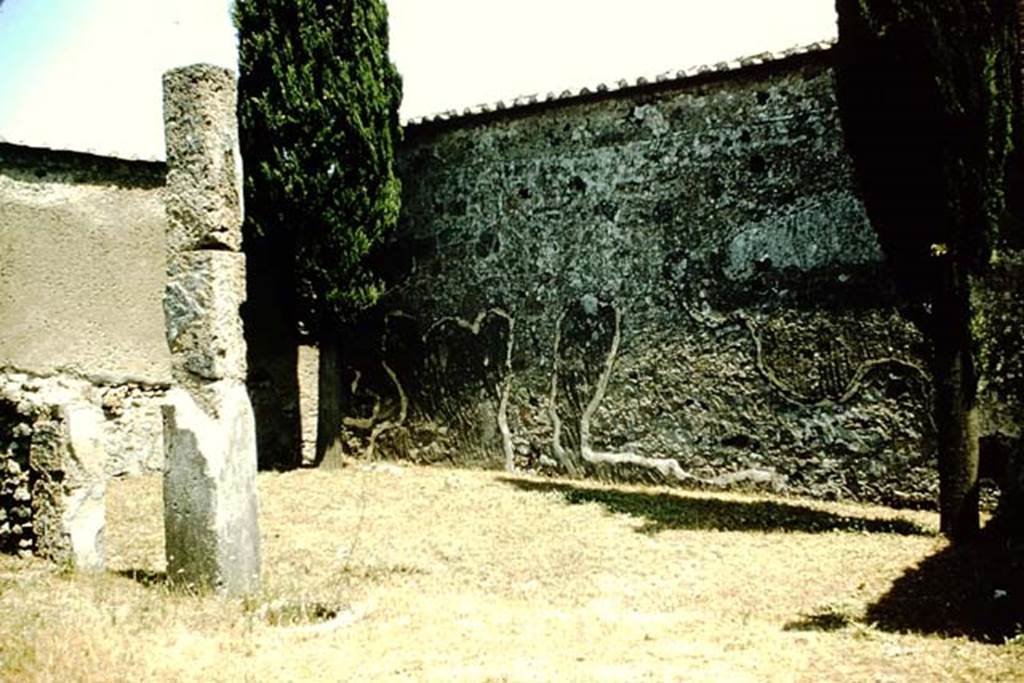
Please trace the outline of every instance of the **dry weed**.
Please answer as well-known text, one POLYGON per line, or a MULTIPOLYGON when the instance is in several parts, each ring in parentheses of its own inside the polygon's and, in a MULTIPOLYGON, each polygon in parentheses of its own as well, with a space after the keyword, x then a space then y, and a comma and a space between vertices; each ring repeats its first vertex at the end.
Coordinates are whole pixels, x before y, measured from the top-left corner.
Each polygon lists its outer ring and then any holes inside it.
POLYGON ((630 680, 873 681, 1011 680, 1024 678, 1024 641, 985 645, 974 633, 901 633, 868 618, 872 608, 905 576, 945 549, 932 514, 872 507, 506 476, 491 472, 358 465, 336 472, 308 471, 260 476, 265 575, 261 592, 242 601, 174 593, 164 582, 160 489, 158 479, 119 480, 110 487, 108 528, 109 572, 97 575, 71 574, 37 561, 0 558, 0 678, 28 681, 327 680, 614 681, 630 680))

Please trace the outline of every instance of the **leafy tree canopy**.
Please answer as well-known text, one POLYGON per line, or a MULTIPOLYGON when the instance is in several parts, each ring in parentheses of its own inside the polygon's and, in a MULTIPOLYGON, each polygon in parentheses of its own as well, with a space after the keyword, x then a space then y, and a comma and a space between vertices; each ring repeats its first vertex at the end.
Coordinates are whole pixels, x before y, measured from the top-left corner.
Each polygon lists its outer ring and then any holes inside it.
POLYGON ((247 232, 279 270, 288 270, 294 285, 293 303, 299 323, 315 332, 375 301, 381 283, 365 263, 368 252, 398 220, 401 187, 394 170, 394 149, 400 135, 398 108, 401 98, 401 78, 388 56, 388 14, 382 0, 237 0, 234 17, 239 31, 239 113, 242 153, 245 164, 247 232))
POLYGON ((1003 208, 1006 165, 1013 146, 1014 72, 1016 65, 1016 0, 838 0, 841 60, 838 83, 848 146, 855 152, 859 181, 870 216, 887 254, 910 295, 926 304, 935 294, 935 279, 953 263, 969 273, 983 267, 1003 208))
POLYGON ((867 212, 896 278, 911 304, 908 311, 930 340, 934 388, 933 415, 936 426, 941 530, 955 540, 969 540, 978 530, 978 439, 975 317, 972 307, 973 277, 987 268, 1004 209, 1017 110, 1017 0, 838 0, 839 60, 836 76, 840 116, 867 212))

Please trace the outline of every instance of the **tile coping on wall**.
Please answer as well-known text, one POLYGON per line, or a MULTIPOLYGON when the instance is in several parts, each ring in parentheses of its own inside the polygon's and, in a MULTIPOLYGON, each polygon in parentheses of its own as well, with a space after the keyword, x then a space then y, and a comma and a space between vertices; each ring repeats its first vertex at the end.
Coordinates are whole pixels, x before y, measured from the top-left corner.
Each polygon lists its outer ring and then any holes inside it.
POLYGON ((700 65, 674 71, 670 70, 651 76, 641 76, 632 80, 622 79, 614 83, 601 83, 576 89, 565 90, 560 93, 550 92, 545 95, 534 94, 518 96, 511 100, 478 105, 460 110, 451 110, 409 119, 404 126, 411 127, 460 120, 555 102, 563 102, 652 86, 662 87, 713 74, 719 76, 756 66, 782 61, 796 56, 829 52, 837 44, 833 38, 776 52, 767 52, 709 65, 700 65))

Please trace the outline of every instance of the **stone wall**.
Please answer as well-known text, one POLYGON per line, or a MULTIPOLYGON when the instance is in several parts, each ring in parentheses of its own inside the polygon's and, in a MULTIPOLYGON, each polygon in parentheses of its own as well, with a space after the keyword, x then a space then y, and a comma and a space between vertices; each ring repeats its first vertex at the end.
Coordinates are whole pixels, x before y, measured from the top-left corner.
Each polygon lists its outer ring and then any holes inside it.
POLYGON ((161 405, 172 378, 162 302, 166 277, 166 221, 164 205, 164 164, 0 144, 0 481, 0 551, 34 553, 84 569, 103 566, 104 493, 106 476, 162 471, 164 461, 161 405))
POLYGON ((258 586, 260 568, 254 419, 245 386, 246 350, 240 314, 246 291, 245 258, 241 251, 242 178, 237 136, 235 73, 209 65, 194 65, 168 72, 163 79, 167 164, 138 162, 0 144, 0 552, 31 553, 81 569, 104 567, 105 487, 110 474, 163 471, 168 576, 176 582, 240 595, 258 586))
POLYGON ((110 474, 133 474, 161 470, 163 460, 162 431, 159 403, 171 379, 169 350, 164 332, 162 300, 166 275, 164 189, 164 164, 123 160, 76 153, 0 144, 0 372, 9 384, 30 385, 35 378, 62 376, 81 379, 97 387, 90 396, 106 417, 103 432, 109 457, 105 463, 110 474))
POLYGON ((16 403, 3 401, 0 405, 0 552, 30 554, 34 545, 34 535, 32 527, 31 486, 29 471, 29 457, 31 442, 31 427, 26 422, 25 416, 16 403))
POLYGON ((68 377, 32 378, 0 377, 0 552, 36 553, 43 557, 82 569, 102 569, 104 562, 105 494, 106 490, 104 417, 99 406, 99 389, 87 381, 68 377))
POLYGON ((0 367, 38 374, 66 373, 106 383, 162 384, 170 379, 170 368, 161 302, 165 275, 165 221, 162 194, 163 164, 121 161, 79 154, 0 145, 0 311, 4 324, 0 339, 0 367))
POLYGON ((357 456, 393 455, 426 462, 447 461, 713 486, 753 482, 796 493, 922 505, 931 505, 935 490, 929 380, 922 368, 923 341, 901 317, 874 234, 853 189, 851 170, 838 122, 828 51, 738 69, 410 127, 399 158, 404 188, 402 223, 388 254, 398 283, 355 335, 347 334, 346 447, 357 456))

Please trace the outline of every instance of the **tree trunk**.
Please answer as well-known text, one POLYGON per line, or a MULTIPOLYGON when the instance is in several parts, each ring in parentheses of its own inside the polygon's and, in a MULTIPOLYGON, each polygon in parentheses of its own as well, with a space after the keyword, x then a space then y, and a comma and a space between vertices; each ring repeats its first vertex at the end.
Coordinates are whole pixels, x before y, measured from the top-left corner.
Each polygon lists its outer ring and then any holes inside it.
MULTIPOLYGON (((940 491, 939 498, 941 532, 955 542, 969 540, 979 531, 978 489, 979 435, 976 410, 977 379, 971 354, 969 318, 970 312, 966 293, 959 287, 954 286, 937 298, 933 313, 933 332, 934 352, 932 367, 935 395, 934 414, 938 437, 937 449, 940 491)), ((959 279, 954 273, 950 279, 959 279)))
POLYGON ((337 339, 332 337, 325 337, 320 340, 318 392, 318 408, 316 454, 317 460, 323 469, 338 469, 344 466, 344 447, 342 441, 342 408, 341 347, 337 339))
POLYGON ((294 276, 281 254, 288 254, 293 248, 286 237, 269 238, 259 235, 252 224, 247 222, 244 226, 244 247, 246 263, 246 300, 241 309, 247 348, 247 387, 251 398, 256 425, 258 464, 261 470, 292 470, 301 464, 300 445, 299 387, 296 370, 298 341, 292 296, 295 286, 294 276))

